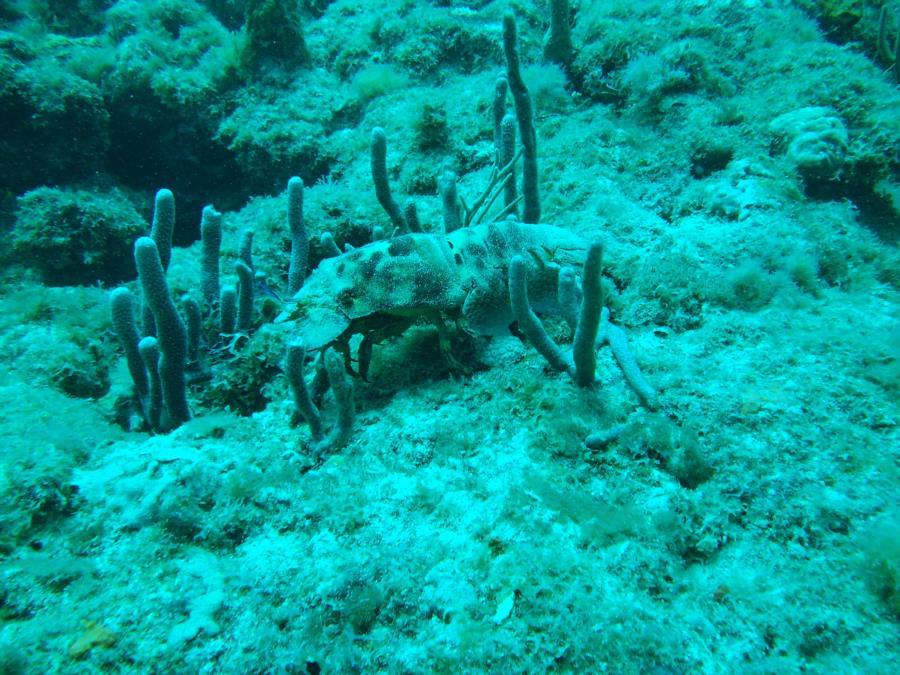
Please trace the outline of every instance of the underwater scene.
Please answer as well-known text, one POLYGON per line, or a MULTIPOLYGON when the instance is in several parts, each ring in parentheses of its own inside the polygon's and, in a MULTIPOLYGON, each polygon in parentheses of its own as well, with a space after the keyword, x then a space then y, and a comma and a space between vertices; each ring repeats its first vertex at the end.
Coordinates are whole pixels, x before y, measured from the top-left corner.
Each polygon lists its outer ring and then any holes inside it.
POLYGON ((892 674, 900 670, 900 3, 887 0, 8 0, 0 6, 0 675, 124 673, 320 674, 331 673, 892 674))

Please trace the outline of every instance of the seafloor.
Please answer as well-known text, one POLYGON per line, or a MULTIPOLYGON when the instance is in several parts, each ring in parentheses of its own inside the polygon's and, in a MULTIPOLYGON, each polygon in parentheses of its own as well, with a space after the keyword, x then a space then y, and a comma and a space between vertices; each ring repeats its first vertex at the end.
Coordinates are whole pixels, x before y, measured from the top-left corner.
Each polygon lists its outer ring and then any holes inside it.
MULTIPOLYGON (((0 364, 0 672, 5 673, 538 673, 900 673, 900 510, 898 482, 900 139, 899 7, 880 2, 715 0, 570 2, 571 50, 554 59, 541 48, 551 12, 544 0, 58 1, 0 3, 0 364), (451 165, 470 204, 488 182, 494 156, 492 110, 496 77, 504 71, 500 22, 508 9, 516 13, 524 78, 534 103, 543 221, 604 242, 604 299, 660 400, 655 411, 642 406, 606 348, 601 350, 596 387, 580 388, 519 339, 453 334, 458 369, 442 357, 436 330, 425 321, 375 346, 368 381, 354 381, 357 419, 348 445, 316 461, 282 371, 291 324, 278 323, 289 255, 284 186, 295 173, 306 182, 305 215, 316 261, 322 232, 357 248, 389 220, 376 200, 370 172, 369 135, 379 125, 388 133, 388 177, 397 196, 414 198, 425 231, 442 231, 437 177, 451 165), (129 251, 136 236, 148 232, 154 193, 165 186, 175 193, 177 220, 169 283, 177 299, 199 285, 199 208, 211 202, 224 213, 223 279, 231 279, 241 231, 254 230, 254 263, 272 293, 258 298, 251 336, 206 359, 207 376, 190 385, 193 420, 167 433, 150 434, 135 418, 128 371, 109 319, 108 291, 123 283, 139 295, 129 251), (586 448, 584 438, 620 425, 620 433, 599 451, 586 448)), ((565 343, 565 324, 548 318, 549 333, 565 343)))

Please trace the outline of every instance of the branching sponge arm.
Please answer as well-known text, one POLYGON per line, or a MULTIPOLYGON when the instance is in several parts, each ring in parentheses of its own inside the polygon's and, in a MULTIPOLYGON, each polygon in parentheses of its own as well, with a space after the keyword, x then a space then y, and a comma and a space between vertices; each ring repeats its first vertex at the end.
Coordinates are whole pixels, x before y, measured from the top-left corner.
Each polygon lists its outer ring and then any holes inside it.
POLYGON ((293 297, 302 287, 307 271, 309 243, 303 213, 303 184, 301 179, 296 176, 289 180, 287 189, 288 199, 288 222, 291 239, 291 254, 288 273, 288 295, 293 297))
POLYGON ((535 348, 548 362, 555 370, 572 373, 573 369, 563 353, 547 333, 541 322, 532 309, 528 298, 526 273, 528 265, 522 256, 516 256, 510 261, 508 282, 511 308, 520 329, 535 348))
MULTIPOLYGON (((355 419, 355 408, 353 398, 353 387, 346 374, 343 361, 340 355, 330 349, 320 356, 319 367, 324 370, 336 402, 338 411, 336 422, 326 437, 320 411, 316 406, 305 380, 305 365, 306 351, 303 345, 295 344, 288 348, 286 363, 286 373, 294 398, 296 409, 309 425, 313 442, 312 449, 314 455, 318 458, 340 449, 350 440, 355 419)), ((312 386, 316 389, 316 377, 312 386)))
POLYGON ((318 455, 338 450, 345 446, 351 437, 355 418, 355 408, 353 398, 353 387, 345 371, 343 359, 334 350, 327 350, 323 356, 325 368, 338 409, 338 416, 334 426, 326 438, 315 446, 314 451, 318 455))
POLYGON ((521 76, 517 40, 517 30, 514 14, 506 13, 503 19, 503 45, 507 66, 507 81, 513 98, 523 149, 523 177, 522 190, 524 198, 523 214, 522 218, 524 223, 539 223, 541 212, 538 188, 538 180, 536 134, 533 122, 533 111, 530 96, 521 76))
POLYGON ((293 396, 296 409, 308 424, 313 441, 319 443, 324 437, 322 421, 318 410, 312 400, 304 377, 305 367, 306 350, 304 346, 299 344, 295 344, 288 347, 286 362, 286 373, 293 396))
POLYGON ((388 214, 395 228, 401 233, 407 233, 409 228, 401 209, 392 196, 387 174, 386 157, 386 135, 384 129, 377 127, 372 130, 371 143, 371 171, 378 201, 388 214))
POLYGON ((149 393, 145 408, 145 415, 150 428, 154 430, 160 430, 161 424, 161 416, 163 405, 161 383, 159 372, 159 359, 160 355, 157 338, 148 335, 139 341, 139 349, 140 355, 149 374, 149 393))
POLYGON ((579 387, 592 385, 595 379, 597 357, 596 345, 603 306, 603 297, 601 284, 602 246, 595 242, 588 249, 583 269, 583 300, 573 343, 573 359, 575 367, 575 380, 579 387))
POLYGON ((235 271, 239 279, 238 290, 238 301, 237 308, 236 329, 238 332, 249 333, 252 325, 253 317, 254 293, 254 276, 250 267, 242 260, 235 261, 235 271))
POLYGON ((648 408, 655 409, 658 404, 656 392, 643 375, 637 362, 629 346, 625 332, 620 328, 609 322, 608 317, 608 309, 603 309, 602 320, 599 342, 609 344, 614 357, 620 368, 628 384, 648 408))
POLYGON ((219 260, 222 237, 221 222, 222 216, 212 205, 208 205, 202 210, 201 223, 201 289, 205 315, 213 318, 215 308, 218 307, 220 292, 219 260))
POLYGON ((150 236, 156 244, 163 270, 167 270, 170 262, 175 219, 175 206, 173 193, 166 188, 158 190, 155 197, 153 217, 150 236))
POLYGON ((133 297, 130 291, 124 287, 114 289, 110 296, 110 305, 112 321, 116 334, 125 352, 127 365, 135 386, 137 397, 143 407, 149 394, 149 384, 147 372, 140 354, 139 347, 140 337, 135 318, 133 297))

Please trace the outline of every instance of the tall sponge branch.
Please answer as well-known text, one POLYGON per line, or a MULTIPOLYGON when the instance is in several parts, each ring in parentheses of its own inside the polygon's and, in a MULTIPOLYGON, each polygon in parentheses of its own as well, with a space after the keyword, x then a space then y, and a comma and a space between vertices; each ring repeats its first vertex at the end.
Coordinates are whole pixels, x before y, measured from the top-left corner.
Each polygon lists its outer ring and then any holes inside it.
POLYGON ((187 352, 187 334, 185 326, 172 300, 156 243, 149 237, 141 237, 136 241, 134 252, 137 270, 145 301, 153 315, 156 325, 160 354, 158 369, 164 405, 168 418, 162 426, 173 428, 191 419, 191 415, 186 396, 185 367, 187 352))

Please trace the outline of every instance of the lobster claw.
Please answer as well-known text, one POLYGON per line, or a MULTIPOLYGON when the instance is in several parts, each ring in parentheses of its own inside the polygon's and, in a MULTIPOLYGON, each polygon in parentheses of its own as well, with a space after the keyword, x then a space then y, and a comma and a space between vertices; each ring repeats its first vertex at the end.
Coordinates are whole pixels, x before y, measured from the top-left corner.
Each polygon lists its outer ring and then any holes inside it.
POLYGON ((340 337, 350 325, 350 320, 344 313, 321 307, 309 308, 304 320, 298 323, 296 337, 305 345, 308 350, 319 350, 331 344, 340 337))

